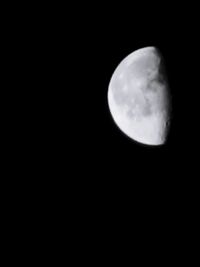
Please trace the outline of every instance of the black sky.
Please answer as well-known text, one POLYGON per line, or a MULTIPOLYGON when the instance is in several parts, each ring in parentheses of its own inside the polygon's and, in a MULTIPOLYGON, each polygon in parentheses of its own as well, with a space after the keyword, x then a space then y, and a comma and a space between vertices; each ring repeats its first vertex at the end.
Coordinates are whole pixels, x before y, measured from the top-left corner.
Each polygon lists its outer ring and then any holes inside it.
POLYGON ((123 5, 111 8, 105 5, 93 6, 89 5, 75 9, 67 9, 71 16, 60 10, 54 14, 41 12, 40 17, 42 22, 32 26, 31 30, 36 27, 35 35, 40 37, 35 39, 31 36, 29 42, 34 48, 33 53, 35 81, 39 78, 38 95, 38 101, 44 109, 39 120, 44 131, 44 154, 46 150, 51 154, 56 149, 60 162, 72 162, 75 170, 83 167, 83 172, 95 177, 100 171, 102 178, 112 183, 113 177, 121 171, 121 182, 126 181, 130 184, 134 181, 140 181, 140 176, 148 181, 150 175, 159 180, 175 176, 178 184, 180 169, 185 168, 187 172, 192 170, 195 163, 199 145, 198 136, 198 59, 199 61, 197 27, 195 14, 189 21, 186 15, 190 15, 190 10, 185 11, 173 6, 127 6, 123 5), (157 46, 164 56, 172 95, 173 110, 172 125, 168 142, 165 146, 154 148, 139 145, 128 138, 120 132, 113 122, 108 109, 107 98, 108 85, 112 74, 116 67, 123 58, 135 50, 147 46, 157 46), (168 174, 166 178, 162 170, 168 174))
POLYGON ((194 10, 170 6, 166 4, 150 6, 143 4, 109 6, 101 4, 92 6, 84 4, 74 7, 68 6, 64 8, 42 7, 35 12, 31 9, 17 18, 17 23, 11 24, 12 39, 10 52, 13 56, 13 69, 19 70, 13 80, 21 85, 19 91, 13 90, 13 102, 18 104, 19 117, 15 112, 12 119, 17 121, 15 141, 19 137, 27 141, 25 148, 26 154, 33 150, 32 154, 35 162, 52 174, 59 172, 73 177, 78 175, 79 182, 93 183, 100 184, 100 189, 116 185, 121 186, 128 190, 136 183, 147 185, 151 182, 156 185, 161 182, 172 188, 175 183, 178 187, 181 181, 185 181, 181 173, 191 177, 196 170, 197 158, 199 148, 198 131, 199 111, 199 86, 198 77, 199 47, 197 18, 194 10), (165 146, 153 148, 137 144, 124 135, 114 124, 109 112, 107 100, 107 92, 110 79, 116 67, 123 58, 135 50, 147 46, 155 46, 159 48, 165 60, 172 95, 173 113, 171 130, 168 142, 165 146), (15 102, 16 96, 20 100, 15 102), (20 127, 25 127, 22 132, 20 127))
MULTIPOLYGON (((198 214, 199 189, 198 185, 199 131, 199 23, 196 8, 187 6, 162 2, 156 4, 141 2, 104 4, 93 1, 93 4, 83 2, 69 5, 59 6, 52 4, 26 7, 17 5, 19 12, 13 7, 12 20, 3 21, 10 27, 6 40, 9 53, 8 64, 12 71, 8 78, 6 112, 8 113, 7 128, 9 142, 8 155, 11 159, 6 170, 14 173, 8 181, 8 192, 13 187, 11 202, 18 215, 20 207, 24 217, 22 227, 30 221, 34 223, 27 232, 32 232, 38 225, 39 244, 45 228, 48 241, 52 236, 52 230, 61 231, 59 235, 63 238, 65 231, 73 236, 72 241, 82 239, 81 250, 89 239, 89 234, 94 237, 90 244, 101 239, 103 248, 109 245, 107 239, 117 240, 119 230, 127 237, 131 236, 130 244, 138 233, 140 242, 146 243, 141 238, 142 233, 150 235, 148 248, 155 239, 154 230, 162 241, 168 240, 169 244, 176 238, 182 240, 188 225, 183 226, 183 222, 191 220, 198 214), (140 145, 124 135, 113 122, 108 108, 107 97, 108 85, 113 72, 122 59, 133 51, 146 46, 155 46, 159 48, 165 60, 168 77, 172 95, 172 124, 168 142, 164 146, 152 147, 140 145), (22 203, 15 204, 19 198, 22 203)), ((10 221, 17 222, 17 216, 10 221)), ((7 12, 11 15, 11 6, 7 12)), ((173 247, 176 254, 176 243, 173 247)))

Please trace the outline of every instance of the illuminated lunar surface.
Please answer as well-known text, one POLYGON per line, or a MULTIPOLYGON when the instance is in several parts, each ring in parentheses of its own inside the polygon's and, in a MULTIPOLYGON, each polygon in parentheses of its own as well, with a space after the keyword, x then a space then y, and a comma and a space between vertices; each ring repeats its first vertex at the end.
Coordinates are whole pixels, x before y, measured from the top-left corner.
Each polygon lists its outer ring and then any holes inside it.
POLYGON ((163 58, 159 50, 155 47, 147 47, 135 51, 122 60, 114 72, 109 85, 108 94, 108 103, 111 115, 115 123, 123 133, 135 141, 148 145, 161 145, 166 142, 169 130, 170 120, 170 109, 171 105, 168 82, 165 69, 163 58))

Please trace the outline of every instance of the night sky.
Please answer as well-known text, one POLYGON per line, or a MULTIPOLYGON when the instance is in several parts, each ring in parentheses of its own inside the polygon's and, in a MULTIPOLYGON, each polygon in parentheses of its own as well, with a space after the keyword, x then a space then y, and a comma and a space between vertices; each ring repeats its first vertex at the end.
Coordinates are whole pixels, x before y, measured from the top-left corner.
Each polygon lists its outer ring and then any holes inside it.
POLYGON ((12 42, 9 42, 13 70, 18 70, 8 80, 14 84, 9 91, 9 99, 12 103, 12 108, 9 135, 13 153, 9 152, 15 162, 15 172, 21 172, 26 178, 20 183, 27 193, 32 190, 45 198, 47 204, 59 201, 56 209, 66 208, 69 203, 72 210, 83 216, 106 216, 115 222, 119 212, 125 218, 136 210, 151 214, 151 208, 158 212, 163 219, 172 211, 174 217, 183 212, 185 208, 190 209, 198 196, 194 190, 198 190, 199 124, 199 57, 198 18, 194 9, 191 10, 182 3, 181 7, 164 3, 155 6, 135 3, 130 5, 116 4, 112 6, 95 3, 91 4, 79 3, 74 6, 56 7, 52 4, 38 8, 27 9, 23 16, 16 13, 17 19, 11 25, 12 42), (124 57, 136 50, 148 46, 155 46, 159 48, 165 60, 166 68, 172 95, 172 123, 168 141, 166 145, 153 148, 136 143, 122 133, 113 122, 108 108, 107 97, 108 86, 114 70, 124 57), (188 200, 192 204, 187 206, 188 200))

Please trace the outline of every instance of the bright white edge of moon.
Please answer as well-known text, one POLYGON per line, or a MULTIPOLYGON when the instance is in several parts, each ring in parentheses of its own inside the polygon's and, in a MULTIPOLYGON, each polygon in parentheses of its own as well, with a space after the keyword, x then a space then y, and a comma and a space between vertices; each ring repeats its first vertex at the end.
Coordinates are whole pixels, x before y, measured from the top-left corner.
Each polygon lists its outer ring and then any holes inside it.
POLYGON ((111 115, 116 124, 122 132, 135 141, 147 145, 163 145, 166 141, 169 129, 169 90, 167 81, 165 84, 160 83, 156 83, 156 78, 154 86, 156 90, 153 93, 148 91, 147 78, 145 75, 138 73, 130 72, 130 66, 137 71, 137 63, 141 61, 148 61, 151 67, 153 78, 158 69, 158 63, 161 59, 161 55, 156 47, 146 47, 135 51, 122 60, 114 72, 109 83, 108 94, 108 103, 111 115), (122 100, 120 104, 116 101, 114 94, 116 84, 118 87, 118 92, 123 98, 125 91, 132 91, 133 104, 128 100, 122 100), (152 111, 146 116, 141 114, 146 98, 148 98, 152 111), (131 111, 135 116, 128 116, 131 111), (126 77, 123 83, 122 81, 124 76, 126 77))

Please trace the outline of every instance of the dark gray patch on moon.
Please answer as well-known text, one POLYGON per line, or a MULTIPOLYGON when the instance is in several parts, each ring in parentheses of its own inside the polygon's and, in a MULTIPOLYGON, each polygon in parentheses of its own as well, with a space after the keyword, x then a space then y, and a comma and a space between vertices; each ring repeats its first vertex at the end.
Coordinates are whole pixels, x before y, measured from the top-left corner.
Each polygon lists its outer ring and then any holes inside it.
POLYGON ((152 113, 152 106, 149 99, 147 98, 145 98, 145 103, 142 109, 142 115, 146 117, 146 116, 150 116, 152 113))

